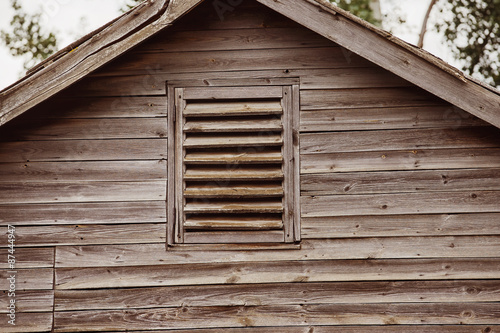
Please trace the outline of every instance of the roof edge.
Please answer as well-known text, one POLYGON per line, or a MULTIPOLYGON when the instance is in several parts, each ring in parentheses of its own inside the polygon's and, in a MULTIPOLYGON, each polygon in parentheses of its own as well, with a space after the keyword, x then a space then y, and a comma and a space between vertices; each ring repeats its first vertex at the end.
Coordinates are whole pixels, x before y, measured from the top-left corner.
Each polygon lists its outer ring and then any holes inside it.
POLYGON ((393 73, 453 105, 466 111, 500 128, 500 92, 492 87, 488 87, 467 76, 457 69, 424 50, 405 42, 389 33, 324 0, 256 0, 262 4, 282 14, 350 51, 393 73))
POLYGON ((173 23, 204 0, 148 0, 95 31, 93 35, 88 38, 81 38, 83 44, 70 46, 73 51, 65 53, 61 52, 57 61, 45 62, 48 66, 39 65, 41 69, 31 74, 0 92, 0 126, 54 95, 65 88, 73 84, 92 72, 100 68, 122 54, 173 23))

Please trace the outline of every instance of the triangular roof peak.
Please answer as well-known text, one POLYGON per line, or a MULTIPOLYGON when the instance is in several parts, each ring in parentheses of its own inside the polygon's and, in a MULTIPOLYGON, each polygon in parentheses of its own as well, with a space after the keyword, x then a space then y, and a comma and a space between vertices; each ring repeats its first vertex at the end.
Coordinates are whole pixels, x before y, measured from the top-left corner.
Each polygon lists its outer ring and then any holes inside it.
MULTIPOLYGON (((405 42, 341 9, 325 0, 255 0, 260 3, 291 19, 330 40, 462 109, 500 128, 500 92, 495 89, 472 78, 423 50, 405 42)), ((153 35, 170 26, 204 0, 147 0, 130 11, 65 48, 34 68, 22 79, 0 92, 0 126, 61 91, 119 56, 153 35)))

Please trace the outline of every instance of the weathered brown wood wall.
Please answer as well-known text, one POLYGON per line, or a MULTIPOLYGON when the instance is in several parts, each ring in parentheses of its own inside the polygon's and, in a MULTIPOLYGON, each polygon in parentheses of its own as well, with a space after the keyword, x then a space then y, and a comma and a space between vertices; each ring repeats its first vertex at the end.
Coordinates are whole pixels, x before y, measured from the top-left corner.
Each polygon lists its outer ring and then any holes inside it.
MULTIPOLYGON (((500 131, 455 108, 269 10, 248 0, 220 20, 209 1, 172 28, 80 83, 0 129, 0 223, 16 225, 18 266, 18 331, 159 331, 173 328, 199 332, 218 332, 225 327, 227 332, 468 332, 499 332, 500 326, 500 131), (166 80, 180 79, 214 80, 224 78, 300 77, 301 88, 301 176, 302 242, 300 250, 234 251, 165 251, 167 159, 166 80)), ((0 293, 0 313, 6 313, 7 295, 0 293)), ((0 258, 6 258, 6 241, 1 241, 0 258)), ((2 269, 1 286, 4 291, 6 280, 2 269)), ((11 329, 2 319, 0 330, 11 329)), ((0 268, 6 269, 6 260, 0 260, 0 268)))

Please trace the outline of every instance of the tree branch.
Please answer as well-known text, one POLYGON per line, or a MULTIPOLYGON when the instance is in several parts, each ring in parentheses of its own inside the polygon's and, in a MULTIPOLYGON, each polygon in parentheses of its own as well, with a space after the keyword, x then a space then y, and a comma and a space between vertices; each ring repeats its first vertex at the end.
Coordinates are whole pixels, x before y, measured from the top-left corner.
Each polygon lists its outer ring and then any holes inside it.
POLYGON ((420 48, 422 48, 423 47, 425 35, 427 31, 427 26, 429 18, 433 8, 437 1, 438 0, 431 0, 431 2, 429 6, 423 22, 422 27, 417 46, 420 48))

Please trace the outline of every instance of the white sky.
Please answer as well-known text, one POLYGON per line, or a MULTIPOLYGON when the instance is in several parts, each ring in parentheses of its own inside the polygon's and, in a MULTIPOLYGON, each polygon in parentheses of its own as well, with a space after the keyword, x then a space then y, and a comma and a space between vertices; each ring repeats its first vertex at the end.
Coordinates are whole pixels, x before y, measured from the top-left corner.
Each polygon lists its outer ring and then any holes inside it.
MULTIPOLYGON (((52 31, 57 33, 59 47, 62 48, 87 33, 112 20, 120 14, 119 10, 127 0, 20 0, 25 10, 36 10, 41 8, 44 14, 42 22, 52 31)), ((405 28, 392 32, 397 36, 416 45, 421 24, 430 0, 381 0, 382 12, 393 11, 391 4, 396 4, 401 8, 401 12, 406 15, 407 23, 405 28)), ((23 75, 23 60, 11 56, 3 43, 0 47, 0 90, 13 83, 23 75)), ((424 48, 432 53, 453 64, 453 59, 446 47, 442 44, 442 38, 431 30, 426 37, 424 48)), ((10 4, 10 0, 0 0, 0 29, 7 29, 13 14, 10 4)))

